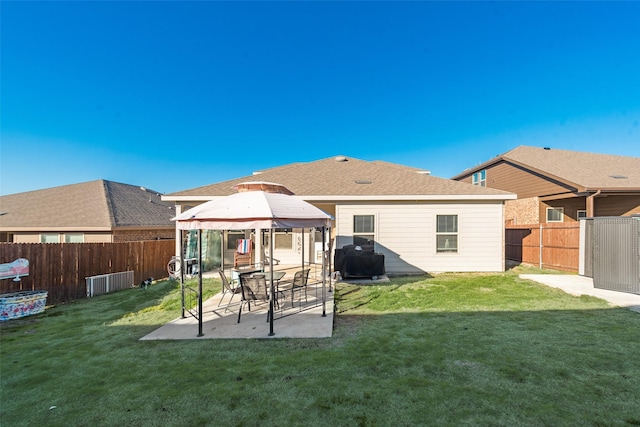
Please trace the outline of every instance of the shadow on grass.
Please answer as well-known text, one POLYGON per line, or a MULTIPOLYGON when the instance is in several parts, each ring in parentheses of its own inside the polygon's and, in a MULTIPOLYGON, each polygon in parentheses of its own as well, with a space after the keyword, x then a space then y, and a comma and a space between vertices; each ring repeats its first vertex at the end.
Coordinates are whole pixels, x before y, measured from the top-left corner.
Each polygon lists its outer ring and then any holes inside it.
MULTIPOLYGON (((25 325, 35 325, 42 324, 50 320, 57 322, 56 325, 66 325, 70 329, 74 329, 80 324, 88 327, 95 324, 106 325, 115 323, 124 319, 128 319, 145 328, 152 330, 181 315, 180 282, 166 280, 158 282, 147 288, 133 288, 67 303, 47 306, 43 313, 0 323, 0 336, 4 336, 25 325)), ((214 279, 205 279, 203 283, 203 294, 205 298, 213 294, 219 290, 220 283, 214 279)), ((193 286, 195 280, 187 283, 193 286)))

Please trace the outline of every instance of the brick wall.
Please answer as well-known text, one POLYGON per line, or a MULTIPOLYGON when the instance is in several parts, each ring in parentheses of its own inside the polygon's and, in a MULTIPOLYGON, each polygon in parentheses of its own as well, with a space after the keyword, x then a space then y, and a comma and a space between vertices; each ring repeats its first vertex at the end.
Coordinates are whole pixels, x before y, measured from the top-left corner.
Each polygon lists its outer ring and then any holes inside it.
POLYGON ((539 222, 539 202, 538 197, 527 198, 514 200, 507 200, 505 203, 505 224, 534 224, 539 222))
POLYGON ((119 230, 114 232, 113 239, 114 242, 140 241, 144 240, 175 239, 175 229, 170 229, 141 230, 119 230))

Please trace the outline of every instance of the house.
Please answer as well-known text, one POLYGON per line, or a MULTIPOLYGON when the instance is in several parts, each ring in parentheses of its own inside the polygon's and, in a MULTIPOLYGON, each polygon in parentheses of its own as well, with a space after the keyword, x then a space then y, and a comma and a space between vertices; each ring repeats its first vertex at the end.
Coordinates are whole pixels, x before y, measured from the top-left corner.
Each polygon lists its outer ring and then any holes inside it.
POLYGON ((0 196, 0 241, 22 243, 71 243, 94 242, 116 242, 175 238, 175 224, 170 220, 176 214, 172 204, 162 201, 159 193, 142 187, 104 180, 96 180, 88 182, 26 192, 0 196))
MULTIPOLYGON (((375 252, 384 254, 387 274, 413 274, 425 272, 460 271, 504 271, 504 229, 503 206, 505 200, 515 199, 515 195, 507 192, 431 176, 428 171, 382 161, 366 161, 344 156, 339 156, 310 162, 290 164, 256 172, 252 175, 161 196, 164 201, 175 202, 177 214, 202 202, 235 193, 234 186, 251 181, 259 181, 281 184, 296 195, 335 217, 330 239, 334 248, 341 248, 347 245, 373 243, 375 252)), ((284 263, 300 263, 301 253, 305 254, 305 262, 314 263, 321 261, 322 236, 307 230, 276 229, 274 240, 275 246, 273 257, 284 263)), ((255 243, 257 232, 232 230, 223 234, 223 256, 225 265, 232 264, 237 239, 252 238, 255 243)), ((220 256, 220 245, 204 243, 212 250, 220 256)))
POLYGON ((517 194, 517 200, 508 200, 505 205, 505 219, 507 224, 530 224, 577 221, 581 217, 612 216, 624 216, 640 213, 640 158, 563 150, 545 147, 520 146, 512 150, 452 177, 452 179, 482 187, 498 189, 517 194))

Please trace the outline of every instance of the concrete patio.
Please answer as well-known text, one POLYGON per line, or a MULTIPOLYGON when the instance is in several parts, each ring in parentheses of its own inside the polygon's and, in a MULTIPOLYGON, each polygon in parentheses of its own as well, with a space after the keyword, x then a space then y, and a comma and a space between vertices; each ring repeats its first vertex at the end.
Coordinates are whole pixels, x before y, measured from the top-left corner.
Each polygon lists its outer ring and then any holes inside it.
POLYGON ((275 310, 274 321, 274 336, 269 336, 269 325, 267 321, 268 303, 252 304, 250 312, 245 305, 242 310, 240 323, 237 322, 240 299, 239 295, 234 296, 231 306, 226 310, 230 297, 229 293, 223 296, 220 292, 203 303, 203 336, 198 337, 198 320, 187 313, 187 317, 176 319, 140 339, 143 340, 223 339, 252 338, 327 338, 332 336, 334 311, 334 297, 327 282, 326 290, 325 316, 323 316, 322 297, 322 283, 308 284, 308 302, 304 303, 304 292, 300 304, 297 293, 293 308, 290 294, 285 300, 280 302, 281 308, 275 310))
POLYGON ((531 280, 553 287, 561 289, 565 292, 575 296, 586 295, 593 296, 605 300, 613 306, 630 308, 629 309, 640 313, 640 295, 603 289, 595 288, 593 284, 593 279, 588 277, 578 275, 566 274, 557 275, 547 274, 521 274, 520 278, 531 280))

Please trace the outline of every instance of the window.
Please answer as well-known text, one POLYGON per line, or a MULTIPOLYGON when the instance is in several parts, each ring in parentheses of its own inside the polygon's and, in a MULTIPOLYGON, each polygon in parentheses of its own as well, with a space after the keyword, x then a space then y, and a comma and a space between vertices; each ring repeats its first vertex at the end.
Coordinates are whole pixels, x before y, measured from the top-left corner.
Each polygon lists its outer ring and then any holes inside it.
POLYGON ((564 208, 547 208, 546 211, 547 215, 546 216, 547 222, 563 222, 563 220, 564 208))
POLYGON ((245 235, 244 231, 236 231, 232 230, 227 233, 227 249, 235 252, 237 250, 238 244, 237 240, 246 238, 245 237, 245 235))
POLYGON ((353 244, 361 246, 364 245, 373 245, 375 240, 374 229, 374 223, 375 215, 354 215, 354 227, 353 244))
POLYGON ((577 210, 577 219, 584 218, 588 217, 587 216, 587 211, 585 210, 577 210))
POLYGON ((482 170, 473 174, 472 179, 472 184, 474 185, 478 185, 484 187, 486 186, 486 170, 482 170))
POLYGON ((83 243, 84 241, 84 235, 81 233, 66 233, 65 236, 65 243, 83 243))
POLYGON ((282 249, 289 250, 293 249, 293 234, 291 228, 278 228, 274 230, 274 249, 282 249))
POLYGON ((60 237, 58 233, 46 233, 40 235, 40 242, 43 243, 60 243, 60 237))
POLYGON ((436 251, 439 253, 454 253, 458 252, 458 215, 437 215, 436 234, 436 251))

